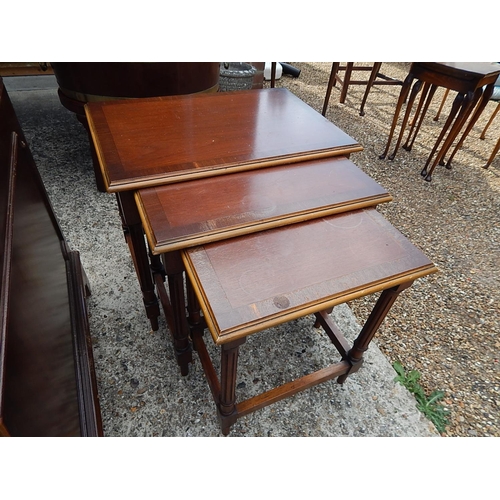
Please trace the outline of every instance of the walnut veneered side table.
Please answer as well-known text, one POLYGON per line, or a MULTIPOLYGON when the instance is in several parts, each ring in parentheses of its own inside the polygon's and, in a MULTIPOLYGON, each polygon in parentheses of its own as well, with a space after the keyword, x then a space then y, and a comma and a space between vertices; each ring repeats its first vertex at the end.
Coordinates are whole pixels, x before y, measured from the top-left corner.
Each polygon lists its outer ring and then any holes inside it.
POLYGON ((324 381, 335 378, 341 383, 361 366, 363 354, 399 293, 415 280, 438 270, 425 255, 413 245, 374 209, 364 209, 303 222, 184 250, 182 256, 194 295, 188 292, 190 311, 196 311, 200 303, 204 321, 194 313, 191 334, 216 404, 223 434, 227 435, 232 424, 240 417, 324 381), (241 402, 237 402, 236 390, 238 350, 248 336, 259 333, 265 336, 267 328, 314 313, 342 357, 339 362, 241 402), (372 312, 352 346, 347 341, 325 310, 341 303, 376 292, 382 292, 372 312), (215 343, 221 347, 220 381, 202 338, 205 320, 215 343))

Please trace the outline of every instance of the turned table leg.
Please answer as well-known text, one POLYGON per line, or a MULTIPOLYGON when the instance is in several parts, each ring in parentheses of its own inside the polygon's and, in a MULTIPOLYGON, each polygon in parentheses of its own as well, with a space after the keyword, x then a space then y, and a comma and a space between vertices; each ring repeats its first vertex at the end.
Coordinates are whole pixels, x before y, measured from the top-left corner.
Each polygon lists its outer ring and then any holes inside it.
POLYGON ((237 365, 238 360, 239 346, 245 342, 244 338, 223 345, 221 349, 221 386, 218 409, 222 432, 225 436, 229 433, 230 427, 234 424, 237 419, 236 404, 236 387, 237 365))
POLYGON ((117 193, 118 205, 126 241, 128 245, 136 272, 142 293, 147 316, 154 331, 158 331, 158 318, 160 314, 159 305, 154 289, 154 284, 142 225, 133 196, 132 192, 117 193))
MULTIPOLYGON (((399 97, 397 102, 395 111, 388 139, 385 150, 379 157, 381 159, 385 159, 390 148, 391 143, 394 133, 399 117, 400 112, 403 104, 406 100, 411 87, 411 84, 413 80, 413 74, 408 74, 408 75, 403 83, 399 97)), ((408 109, 413 103, 414 95, 407 107, 407 113, 409 113, 408 109)))
POLYGON ((188 366, 192 361, 192 351, 191 344, 189 340, 189 330, 186 313, 186 305, 184 289, 184 266, 179 252, 176 251, 172 252, 168 252, 162 255, 168 282, 170 300, 171 314, 173 323, 172 328, 172 334, 176 358, 183 376, 187 375, 189 370, 188 366))
POLYGON ((351 368, 348 373, 341 375, 337 380, 341 385, 346 379, 348 375, 359 370, 363 361, 363 356, 375 334, 381 324, 400 293, 405 289, 411 286, 414 281, 410 281, 385 290, 381 294, 370 315, 357 338, 354 342, 352 348, 348 351, 346 359, 350 362, 351 368))
MULTIPOLYGON (((191 334, 192 340, 196 334, 203 336, 206 325, 204 319, 201 314, 201 309, 193 287, 190 280, 186 278, 186 290, 187 306, 188 318, 187 318, 191 334)), ((196 345, 193 340, 193 347, 196 351, 196 345)))

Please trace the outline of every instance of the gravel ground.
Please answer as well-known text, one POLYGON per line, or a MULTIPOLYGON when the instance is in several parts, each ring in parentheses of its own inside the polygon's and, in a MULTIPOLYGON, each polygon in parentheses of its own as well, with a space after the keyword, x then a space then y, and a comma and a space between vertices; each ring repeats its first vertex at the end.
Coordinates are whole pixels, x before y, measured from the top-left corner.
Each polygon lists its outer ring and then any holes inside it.
MULTIPOLYGON (((482 169, 500 134, 500 118, 493 122, 484 141, 478 138, 497 103, 491 101, 455 158, 452 170, 437 166, 431 183, 423 181, 420 172, 445 120, 452 101, 450 96, 438 122, 433 121, 443 95, 442 88, 437 91, 411 153, 401 148, 393 161, 378 159, 385 147, 400 86, 375 86, 368 97, 364 118, 358 115, 365 86, 350 86, 345 104, 339 104, 339 87, 333 88, 326 117, 362 144, 365 151, 351 155, 351 160, 389 191, 394 197, 393 202, 379 207, 380 212, 427 255, 438 267, 440 272, 418 281, 399 298, 377 334, 377 344, 390 361, 398 360, 408 369, 418 370, 421 374, 420 383, 428 393, 438 389, 445 392, 445 403, 451 412, 445 436, 500 436, 499 410, 500 404, 499 336, 500 330, 500 274, 499 257, 500 235, 500 158, 496 158, 488 170, 482 169)), ((321 113, 331 63, 291 62, 302 71, 298 79, 285 75, 275 83, 277 87, 286 87, 321 113)), ((381 72, 386 75, 403 80, 409 71, 410 63, 383 63, 381 72)), ((351 302, 350 306, 360 321, 368 315, 375 297, 351 302)), ((366 80, 366 73, 356 76, 366 80)))

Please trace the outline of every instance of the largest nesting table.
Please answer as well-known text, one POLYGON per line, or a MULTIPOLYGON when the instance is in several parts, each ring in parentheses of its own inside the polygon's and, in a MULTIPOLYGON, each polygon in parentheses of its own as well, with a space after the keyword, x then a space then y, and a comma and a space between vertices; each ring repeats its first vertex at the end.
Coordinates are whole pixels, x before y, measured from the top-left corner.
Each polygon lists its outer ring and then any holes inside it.
POLYGON ((224 435, 238 417, 322 381, 339 376, 339 382, 361 365, 362 355, 399 292, 418 278, 436 270, 431 262, 373 209, 378 203, 390 201, 391 196, 350 161, 349 154, 362 149, 358 143, 285 89, 265 89, 239 92, 88 104, 86 112, 108 192, 116 192, 124 228, 142 289, 148 316, 156 329, 159 310, 154 291, 155 283, 173 335, 177 359, 184 376, 192 359, 191 344, 198 351, 218 408, 224 435), (318 324, 324 327, 343 360, 329 368, 237 405, 235 397, 237 349, 248 335, 314 312, 318 324), (351 348, 328 314, 332 307, 351 298, 383 291, 367 323, 351 348), (207 325, 215 342, 221 346, 222 370, 219 384, 201 335, 207 325), (144 230, 149 244, 149 259, 144 237, 144 230), (168 277, 168 294, 162 282, 168 277))

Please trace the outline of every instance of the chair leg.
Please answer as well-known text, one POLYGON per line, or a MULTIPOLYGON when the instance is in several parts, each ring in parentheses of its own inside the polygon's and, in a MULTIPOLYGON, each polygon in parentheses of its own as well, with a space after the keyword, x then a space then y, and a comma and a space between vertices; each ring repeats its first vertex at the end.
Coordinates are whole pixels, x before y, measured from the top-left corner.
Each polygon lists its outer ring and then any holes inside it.
POLYGON ((485 139, 485 135, 487 130, 491 124, 497 113, 499 112, 500 108, 500 101, 497 106, 491 116, 488 122, 482 132, 480 136, 480 139, 484 140, 485 139))
POLYGON ((500 138, 499 138, 493 150, 491 155, 486 164, 483 168, 487 169, 490 165, 498 152, 500 148, 500 138))
POLYGON ((339 66, 339 62, 334 62, 333 64, 332 62, 332 67, 325 97, 322 113, 323 116, 325 116, 329 101, 331 93, 332 88, 336 83, 336 79, 338 71, 339 66))
POLYGON ((382 63, 378 62, 379 63, 374 63, 365 92, 361 105, 360 110, 360 116, 364 116, 364 107, 369 93, 378 74, 380 70, 381 66, 382 63))
POLYGON ((433 119, 433 121, 438 121, 442 110, 449 93, 449 89, 446 89, 444 93, 443 98, 441 102, 440 106, 436 115, 433 119))
MULTIPOLYGON (((485 136, 486 132, 493 121, 493 120, 500 110, 500 102, 499 102, 496 107, 489 120, 482 132, 479 138, 485 140, 485 136)), ((487 169, 490 165, 498 152, 500 148, 500 138, 499 138, 486 164, 483 168, 487 169)))
POLYGON ((349 84, 350 84, 351 76, 353 69, 354 63, 350 62, 349 62, 347 63, 346 64, 346 68, 344 76, 344 79, 341 91, 341 93, 339 101, 340 103, 344 103, 347 95, 349 84))

